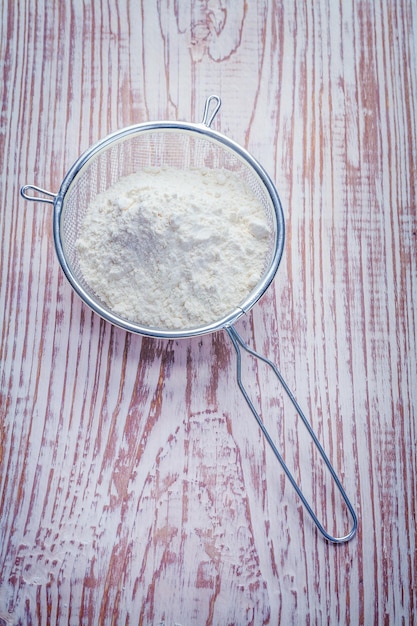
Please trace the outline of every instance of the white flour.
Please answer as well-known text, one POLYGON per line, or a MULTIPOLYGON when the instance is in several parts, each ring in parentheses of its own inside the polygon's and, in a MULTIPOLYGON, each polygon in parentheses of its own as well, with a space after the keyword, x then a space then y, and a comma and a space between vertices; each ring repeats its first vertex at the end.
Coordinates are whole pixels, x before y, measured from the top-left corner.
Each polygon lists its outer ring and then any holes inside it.
POLYGON ((178 170, 173 167, 149 170, 125 177, 95 199, 88 208, 76 245, 82 274, 90 287, 109 308, 122 317, 145 326, 169 329, 184 329, 216 321, 238 306, 261 279, 270 242, 270 227, 263 209, 254 195, 237 176, 227 170, 178 170))

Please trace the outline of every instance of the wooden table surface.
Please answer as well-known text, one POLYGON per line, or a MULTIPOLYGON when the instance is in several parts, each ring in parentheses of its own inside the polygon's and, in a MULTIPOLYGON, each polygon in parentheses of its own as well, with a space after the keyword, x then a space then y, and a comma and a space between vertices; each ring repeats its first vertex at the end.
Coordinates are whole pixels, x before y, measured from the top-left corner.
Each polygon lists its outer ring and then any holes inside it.
MULTIPOLYGON (((416 618, 417 228, 416 206, 417 118, 417 3, 413 0, 306 0, 114 1, 5 0, 1 3, 0 250, 1 269, 0 624, 150 624, 163 626, 273 624, 416 624, 416 618), (248 149, 261 162, 276 184, 285 212, 286 245, 277 276, 263 298, 235 327, 248 344, 277 363, 327 452, 359 516, 358 532, 351 541, 337 545, 322 538, 269 448, 236 384, 236 352, 225 331, 177 341, 142 338, 104 322, 80 301, 65 278, 56 257, 52 234, 53 206, 20 198, 20 186, 31 182, 56 194, 66 172, 82 152, 107 134, 130 124, 163 119, 200 122, 207 95, 220 94, 223 105, 212 126, 248 149)), ((245 356, 242 374, 266 425, 325 526, 337 535, 348 531, 351 519, 269 367, 245 356)))

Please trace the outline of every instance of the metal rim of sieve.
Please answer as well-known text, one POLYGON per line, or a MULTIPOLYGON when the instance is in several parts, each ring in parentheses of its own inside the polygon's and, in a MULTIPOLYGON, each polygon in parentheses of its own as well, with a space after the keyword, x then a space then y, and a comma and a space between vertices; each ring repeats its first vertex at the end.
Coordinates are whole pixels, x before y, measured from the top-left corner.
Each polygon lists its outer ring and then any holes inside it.
POLYGON ((152 337, 175 339, 200 335, 216 331, 234 323, 243 315, 249 311, 265 292, 271 283, 276 273, 283 253, 285 234, 284 218, 281 203, 276 188, 266 171, 250 153, 238 144, 224 135, 210 128, 213 117, 206 120, 206 115, 201 124, 193 123, 164 121, 145 123, 130 126, 111 134, 92 146, 80 156, 65 176, 54 202, 53 232, 56 251, 60 264, 71 285, 84 302, 96 313, 107 321, 128 331, 152 337), (223 317, 203 325, 181 329, 168 329, 149 326, 123 318, 101 303, 85 289, 73 271, 67 257, 63 243, 65 236, 62 218, 66 197, 82 173, 99 154, 132 136, 153 132, 169 132, 171 131, 196 134, 211 141, 239 157, 256 175, 270 198, 274 212, 273 216, 276 223, 273 249, 269 266, 255 287, 241 303, 223 317))

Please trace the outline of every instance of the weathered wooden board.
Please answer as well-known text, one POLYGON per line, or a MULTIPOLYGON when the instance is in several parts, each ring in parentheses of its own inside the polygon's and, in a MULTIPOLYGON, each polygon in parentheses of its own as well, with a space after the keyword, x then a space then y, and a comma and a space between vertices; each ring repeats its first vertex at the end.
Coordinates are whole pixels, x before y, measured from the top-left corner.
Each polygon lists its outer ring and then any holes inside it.
MULTIPOLYGON (((275 1, 135 2, 65 2, 20 0, 1 3, 0 31, 1 111, 0 260, 1 264, 0 423, 0 624, 237 624, 412 624, 416 611, 417 203, 417 5, 413 0, 275 1), (161 119, 201 120, 205 98, 215 92, 224 102, 213 126, 250 150, 275 180, 286 216, 286 248, 276 279, 260 303, 235 327, 249 344, 276 362, 313 424, 359 515, 357 536, 346 545, 330 545, 320 536, 265 442, 236 384, 236 354, 225 332, 174 342, 132 336, 100 320, 75 296, 58 266, 52 236, 52 205, 27 203, 19 195, 20 186, 30 182, 57 193, 62 177, 81 152, 108 133, 131 123, 161 119)), ((270 369, 248 357, 243 360, 243 377, 267 425, 326 527, 337 535, 348 531, 350 520, 270 369)))

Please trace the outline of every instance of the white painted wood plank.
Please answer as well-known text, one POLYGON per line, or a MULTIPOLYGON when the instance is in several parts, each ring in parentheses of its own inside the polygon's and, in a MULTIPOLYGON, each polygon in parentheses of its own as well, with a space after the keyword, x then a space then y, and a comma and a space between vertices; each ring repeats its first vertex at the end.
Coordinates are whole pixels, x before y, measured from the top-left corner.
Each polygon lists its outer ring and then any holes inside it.
MULTIPOLYGON (((0 620, 12 624, 140 623, 145 624, 357 624, 412 623, 416 602, 416 312, 417 255, 416 178, 417 15, 413 1, 288 2, 180 3, 59 3, 18 1, 1 5, 0 35, 1 85, 0 290, 2 316, 0 353, 0 620), (135 122, 159 119, 201 120, 205 97, 218 92, 224 104, 213 125, 246 147, 262 162, 277 184, 286 215, 287 237, 284 257, 273 285, 237 329, 250 344, 276 362, 304 408, 358 510, 360 525, 356 539, 343 546, 328 545, 318 534, 271 453, 236 386, 234 350, 224 333, 174 343, 131 336, 99 320, 79 301, 62 275, 53 247, 51 206, 24 202, 19 196, 20 185, 33 182, 56 193, 67 169, 84 149, 110 132, 135 122)), ((270 370, 245 358, 242 372, 267 424, 324 522, 336 533, 350 522, 270 370)))

